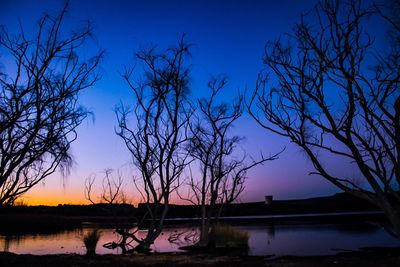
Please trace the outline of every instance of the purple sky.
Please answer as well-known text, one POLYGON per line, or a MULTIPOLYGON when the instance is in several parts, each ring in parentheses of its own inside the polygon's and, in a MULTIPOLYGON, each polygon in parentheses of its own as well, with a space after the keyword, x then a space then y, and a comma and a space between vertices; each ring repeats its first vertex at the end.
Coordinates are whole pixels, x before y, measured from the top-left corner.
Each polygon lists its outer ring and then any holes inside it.
MULTIPOLYGON (((124 65, 133 63, 133 52, 149 44, 156 44, 163 48, 174 44, 178 34, 185 32, 190 42, 195 44, 192 53, 192 93, 194 98, 204 95, 207 80, 213 75, 224 74, 229 77, 229 83, 223 98, 229 100, 235 91, 253 90, 258 71, 262 68, 263 49, 266 41, 276 39, 284 32, 288 32, 299 19, 301 13, 308 11, 316 1, 297 1, 293 0, 269 1, 132 1, 71 1, 66 27, 71 28, 88 19, 94 24, 96 38, 90 42, 91 49, 105 49, 106 57, 102 64, 103 79, 81 95, 81 103, 94 113, 94 122, 87 120, 78 128, 78 139, 72 146, 75 164, 70 176, 64 180, 59 174, 55 174, 25 196, 25 200, 33 204, 85 203, 83 188, 85 178, 94 173, 100 177, 104 168, 122 169, 128 184, 132 175, 129 167, 130 157, 120 138, 115 135, 116 118, 114 112, 115 105, 121 102, 127 104, 132 103, 133 96, 119 75, 124 65)), ((248 154, 257 156, 261 150, 264 154, 275 153, 286 146, 286 150, 277 161, 269 162, 250 171, 246 190, 242 197, 241 201, 261 201, 266 194, 273 195, 277 199, 291 199, 333 194, 338 190, 320 177, 307 175, 313 168, 298 148, 284 139, 266 131, 260 127, 246 115, 236 125, 236 134, 246 138, 242 145, 248 154)), ((58 11, 63 5, 64 1, 41 0, 37 1, 1 0, 0 5, 0 24, 6 25, 9 31, 14 33, 18 31, 18 19, 25 26, 27 35, 31 34, 34 24, 43 13, 58 11)), ((343 165, 331 159, 331 164, 334 169, 343 165)), ((348 173, 353 170, 340 167, 341 171, 348 173)), ((127 185, 127 192, 131 193, 131 187, 127 185)))

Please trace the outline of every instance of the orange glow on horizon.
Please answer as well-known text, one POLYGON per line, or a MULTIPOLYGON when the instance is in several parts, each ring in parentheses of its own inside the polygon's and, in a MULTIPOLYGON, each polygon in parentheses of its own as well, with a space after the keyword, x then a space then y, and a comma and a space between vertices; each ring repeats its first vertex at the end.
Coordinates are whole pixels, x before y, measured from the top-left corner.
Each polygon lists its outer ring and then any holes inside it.
MULTIPOLYGON (((17 204, 20 204, 32 206, 44 205, 45 206, 56 206, 65 204, 68 205, 92 205, 81 193, 70 194, 72 193, 62 192, 62 190, 56 190, 52 192, 43 188, 42 188, 28 193, 17 200, 17 204)), ((190 204, 176 196, 173 196, 171 200, 170 204, 185 205, 190 204)), ((137 207, 138 203, 143 202, 139 199, 129 199, 127 204, 131 204, 137 207)))
POLYGON ((30 194, 20 198, 19 201, 30 206, 42 205, 49 206, 56 206, 60 204, 75 204, 79 205, 90 204, 87 200, 81 197, 72 195, 60 196, 50 195, 46 194, 40 195, 34 194, 30 194))

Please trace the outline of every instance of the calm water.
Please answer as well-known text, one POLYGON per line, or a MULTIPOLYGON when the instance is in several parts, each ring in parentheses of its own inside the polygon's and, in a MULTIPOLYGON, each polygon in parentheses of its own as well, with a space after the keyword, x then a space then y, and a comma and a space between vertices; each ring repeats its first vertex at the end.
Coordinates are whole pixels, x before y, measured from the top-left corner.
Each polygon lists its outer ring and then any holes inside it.
MULTIPOLYGON (((368 224, 342 224, 300 225, 302 224, 284 225, 259 224, 250 226, 235 226, 238 228, 249 233, 250 238, 249 243, 250 249, 248 254, 255 255, 321 255, 334 254, 342 250, 354 250, 362 247, 373 246, 400 246, 400 241, 388 234, 384 229, 368 224)), ((32 254, 86 253, 82 243, 82 236, 91 228, 81 228, 83 229, 72 230, 54 234, 47 234, 12 236, 0 236, 0 250, 23 254, 27 253, 32 254)), ((168 238, 173 234, 184 232, 187 234, 198 230, 192 227, 172 227, 164 230, 162 235, 155 242, 153 249, 158 252, 164 252, 179 251, 179 246, 190 245, 190 241, 184 241, 184 235, 174 243, 169 242, 168 238)), ((102 235, 96 251, 100 254, 105 254, 109 253, 118 254, 120 250, 112 250, 102 247, 102 244, 112 241, 118 240, 118 235, 114 233, 112 229, 101 229, 102 235)), ((145 234, 144 230, 140 234, 145 234)))

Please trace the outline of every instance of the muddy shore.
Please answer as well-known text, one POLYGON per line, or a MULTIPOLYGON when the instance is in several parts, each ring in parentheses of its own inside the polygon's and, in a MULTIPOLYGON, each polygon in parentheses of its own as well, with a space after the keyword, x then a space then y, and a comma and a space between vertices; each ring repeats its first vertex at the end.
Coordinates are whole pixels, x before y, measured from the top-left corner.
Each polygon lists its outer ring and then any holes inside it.
POLYGON ((237 266, 253 267, 257 266, 284 267, 336 266, 347 267, 396 267, 400 266, 400 247, 398 248, 368 248, 354 252, 342 252, 332 256, 322 256, 300 257, 288 256, 276 258, 249 256, 222 255, 181 253, 163 253, 147 255, 131 255, 127 256, 117 255, 100 255, 92 257, 88 257, 83 255, 73 254, 45 255, 21 255, 4 252, 0 253, 0 266, 26 267, 53 266, 61 267, 72 266, 97 266, 101 267, 120 266, 155 266, 159 267, 180 266, 216 266, 220 267, 237 266))

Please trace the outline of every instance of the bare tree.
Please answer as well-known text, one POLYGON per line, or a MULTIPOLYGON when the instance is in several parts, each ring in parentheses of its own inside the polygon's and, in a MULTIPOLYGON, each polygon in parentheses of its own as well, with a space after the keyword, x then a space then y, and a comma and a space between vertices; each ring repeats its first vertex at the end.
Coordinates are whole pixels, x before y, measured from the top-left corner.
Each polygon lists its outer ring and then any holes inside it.
POLYGON ((110 249, 120 248, 123 254, 125 254, 133 248, 131 244, 134 240, 130 237, 138 231, 138 227, 133 233, 129 233, 132 226, 128 226, 121 224, 120 220, 117 216, 117 212, 115 204, 128 204, 127 196, 124 191, 124 181, 119 170, 115 176, 114 172, 115 171, 109 168, 104 170, 104 176, 102 180, 102 185, 100 193, 97 196, 98 201, 94 199, 94 193, 93 191, 96 178, 94 174, 86 178, 85 183, 85 198, 94 205, 105 204, 99 206, 103 211, 110 216, 112 216, 115 224, 115 232, 120 235, 120 239, 116 242, 114 241, 103 244, 103 247, 110 249))
POLYGON ((140 173, 140 177, 135 182, 139 191, 142 195, 147 209, 146 215, 149 222, 148 230, 145 238, 139 239, 132 236, 139 245, 134 249, 139 250, 149 250, 150 246, 161 232, 166 215, 168 211, 171 194, 179 184, 179 177, 188 163, 188 157, 185 148, 187 137, 187 123, 192 111, 188 100, 189 88, 189 67, 184 63, 188 55, 190 46, 185 43, 183 36, 176 47, 172 47, 161 53, 157 53, 154 48, 142 51, 136 54, 136 58, 144 65, 144 79, 140 81, 134 81, 132 75, 134 70, 127 70, 123 76, 135 95, 134 106, 132 112, 122 106, 117 108, 117 116, 119 127, 117 133, 124 141, 133 158, 134 165, 140 173), (135 123, 132 127, 128 124, 128 119, 131 112, 135 123))
POLYGON ((102 188, 99 196, 98 197, 98 201, 93 200, 93 188, 95 181, 95 175, 92 175, 86 178, 85 183, 85 197, 90 203, 95 204, 103 203, 108 204, 124 204, 127 202, 126 195, 123 189, 124 185, 122 175, 118 171, 117 176, 113 175, 113 170, 109 168, 104 170, 104 176, 102 180, 102 188))
POLYGON ((202 99, 198 101, 198 117, 190 123, 191 137, 188 149, 191 156, 197 160, 196 162, 200 167, 200 177, 196 176, 190 171, 188 195, 182 198, 187 200, 201 207, 201 216, 200 237, 197 245, 202 246, 207 246, 209 242, 209 234, 212 220, 219 217, 224 206, 237 200, 244 189, 244 184, 247 177, 246 174, 248 170, 267 161, 276 159, 278 154, 265 158, 261 153, 261 159, 256 161, 252 159, 250 163, 246 154, 238 152, 238 145, 243 138, 231 135, 234 124, 243 114, 243 97, 241 96, 232 102, 232 104, 222 103, 218 103, 218 96, 227 83, 227 78, 214 78, 208 84, 211 94, 209 98, 202 99))
POLYGON ((400 31, 398 25, 382 14, 382 10, 375 7, 364 7, 360 1, 333 1, 327 0, 318 2, 313 12, 302 18, 301 22, 295 26, 294 32, 275 42, 267 43, 264 60, 268 73, 260 74, 255 92, 248 104, 248 108, 256 121, 264 128, 288 138, 302 149, 311 161, 315 170, 310 173, 320 175, 342 190, 373 203, 384 211, 391 223, 393 232, 400 237, 400 96, 399 41, 385 47, 376 47, 368 29, 368 18, 381 19, 391 27, 398 41, 400 31), (347 161, 351 169, 358 170, 360 176, 357 180, 339 173, 326 162, 329 159, 347 161), (312 22, 306 22, 310 16, 314 16, 312 22))
POLYGON ((32 39, 28 38, 22 27, 18 35, 12 37, 3 26, 0 33, 0 48, 4 58, 8 59, 16 65, 7 65, 8 75, 3 68, 0 74, 0 204, 11 204, 19 197, 58 169, 66 173, 73 162, 69 153, 70 144, 77 138, 76 128, 88 116, 88 111, 78 104, 78 96, 81 91, 92 86, 100 78, 96 70, 101 58, 102 52, 87 60, 83 60, 79 55, 82 47, 93 32, 89 23, 83 29, 66 34, 62 29, 62 23, 67 11, 67 4, 60 13, 54 17, 47 15, 38 21, 36 34, 32 39))

